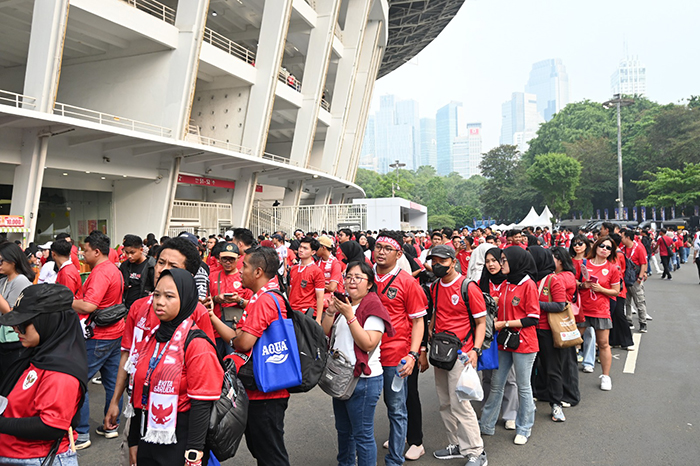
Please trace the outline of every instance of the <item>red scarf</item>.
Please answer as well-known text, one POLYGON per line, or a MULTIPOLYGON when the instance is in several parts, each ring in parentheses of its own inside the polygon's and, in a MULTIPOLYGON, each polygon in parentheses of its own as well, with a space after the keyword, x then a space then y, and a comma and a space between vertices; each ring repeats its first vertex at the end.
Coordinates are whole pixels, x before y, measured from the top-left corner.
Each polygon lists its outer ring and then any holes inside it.
MULTIPOLYGON (((392 325, 390 316, 376 292, 370 292, 362 299, 355 313, 356 316, 361 326, 364 327, 365 321, 371 316, 376 316, 384 321, 385 329, 385 333, 390 337, 394 336, 395 331, 392 325)), ((363 374, 368 375, 372 372, 368 365, 369 359, 369 353, 360 349, 354 342, 354 350, 356 358, 356 362, 353 376, 357 377, 363 374)))

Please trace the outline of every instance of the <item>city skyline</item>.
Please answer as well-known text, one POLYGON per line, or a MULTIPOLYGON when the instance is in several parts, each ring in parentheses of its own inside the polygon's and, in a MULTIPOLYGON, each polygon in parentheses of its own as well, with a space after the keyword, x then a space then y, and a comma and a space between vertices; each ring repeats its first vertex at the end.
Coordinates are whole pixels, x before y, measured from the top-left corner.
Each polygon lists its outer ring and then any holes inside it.
POLYGON ((483 148, 485 152, 498 145, 501 131, 501 104, 509 100, 513 92, 522 91, 534 63, 551 58, 560 58, 565 64, 571 84, 569 103, 587 99, 603 103, 610 98, 611 75, 627 55, 637 56, 646 68, 647 98, 662 103, 676 103, 700 92, 696 83, 699 65, 687 59, 684 44, 700 43, 700 33, 691 19, 700 14, 700 4, 684 1, 675 9, 659 9, 648 0, 611 2, 593 1, 585 10, 572 4, 550 0, 525 3, 514 0, 495 2, 467 0, 461 10, 439 37, 412 60, 376 83, 373 99, 372 111, 381 95, 391 93, 402 99, 415 99, 419 104, 421 118, 433 116, 439 108, 454 100, 463 102, 466 121, 482 121, 483 148))

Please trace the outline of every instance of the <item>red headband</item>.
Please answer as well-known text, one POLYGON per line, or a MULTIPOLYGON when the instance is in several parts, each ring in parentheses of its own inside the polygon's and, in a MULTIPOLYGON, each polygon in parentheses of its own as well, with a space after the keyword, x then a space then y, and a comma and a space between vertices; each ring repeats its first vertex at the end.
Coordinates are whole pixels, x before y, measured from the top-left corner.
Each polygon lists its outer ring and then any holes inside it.
POLYGON ((402 250, 402 248, 397 241, 389 237, 383 236, 381 236, 377 238, 376 242, 379 243, 381 242, 390 244, 392 246, 396 249, 398 250, 402 250))

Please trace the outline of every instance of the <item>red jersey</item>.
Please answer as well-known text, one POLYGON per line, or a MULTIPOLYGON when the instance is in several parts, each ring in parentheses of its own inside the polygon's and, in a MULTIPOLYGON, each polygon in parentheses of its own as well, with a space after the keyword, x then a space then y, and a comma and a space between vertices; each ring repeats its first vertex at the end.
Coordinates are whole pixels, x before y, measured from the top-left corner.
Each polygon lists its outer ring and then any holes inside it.
POLYGON ((427 299, 418 282, 408 273, 400 269, 397 265, 389 274, 383 275, 377 274, 375 266, 375 277, 379 295, 382 303, 389 313, 392 325, 396 333, 392 338, 385 334, 381 340, 380 357, 382 366, 395 366, 410 352, 411 338, 411 333, 414 319, 420 318, 426 315, 427 299))
POLYGON ((471 255, 472 251, 461 250, 455 255, 460 264, 461 270, 462 275, 467 275, 468 268, 471 255))
MULTIPOLYGON (((610 302, 608 296, 596 293, 590 289, 583 288, 579 291, 581 306, 581 310, 586 317, 606 318, 607 319, 611 318, 610 313, 610 302)), ((606 260, 603 265, 596 265, 590 260, 586 262, 590 277, 597 277, 598 283, 605 288, 609 288, 620 283, 620 274, 617 263, 612 264, 606 260)))
POLYGON ((55 283, 63 285, 69 288, 73 293, 75 297, 78 294, 82 286, 82 281, 79 273, 70 260, 62 265, 57 274, 55 283))
POLYGON ((672 255, 675 248, 674 243, 672 239, 665 235, 659 235, 658 241, 658 247, 660 256, 667 256, 672 255))
POLYGON ((71 256, 71 261, 75 268, 80 272, 80 264, 78 252, 78 248, 74 245, 73 246, 72 244, 70 258, 71 256))
MULTIPOLYGON (((221 382, 223 378, 223 371, 214 348, 209 342, 202 338, 193 338, 190 342, 184 356, 179 387, 177 412, 184 412, 189 411, 191 406, 190 399, 209 401, 214 401, 219 399, 221 395, 221 382), (188 367, 191 373, 188 378, 188 367)), ((151 338, 143 349, 145 357, 140 357, 137 363, 135 372, 133 376, 133 393, 131 398, 136 409, 143 409, 142 398, 143 388, 150 361, 155 352, 157 342, 155 338, 151 338)), ((159 382, 151 379, 151 386, 155 386, 159 382)), ((158 345, 158 350, 162 349, 162 345, 158 345)), ((193 324, 192 329, 197 329, 193 324)))
MULTIPOLYGON (((251 297, 249 304, 244 311, 243 316, 236 327, 258 338, 262 337, 262 334, 272 322, 278 319, 278 307, 273 297, 266 291, 280 288, 276 277, 251 297)), ((289 398, 289 392, 285 389, 275 391, 266 393, 258 390, 246 390, 250 400, 259 400, 289 398)), ((282 316, 287 318, 286 307, 282 301, 282 297, 276 296, 280 305, 282 316)))
MULTIPOLYGON (((138 343, 154 328, 160 325, 160 321, 152 310, 152 296, 146 296, 135 301, 132 305, 127 316, 124 333, 121 342, 121 351, 128 352, 132 349, 135 338, 138 343)), ((210 318, 207 309, 200 303, 198 303, 192 315, 194 321, 198 328, 204 331, 213 342, 215 337, 210 318)))
POLYGON ((617 254, 617 265, 620 277, 620 291, 617 297, 609 297, 614 301, 616 301, 618 297, 623 299, 626 298, 627 292, 627 287, 624 282, 624 277, 626 270, 626 263, 624 253, 618 249, 617 254))
POLYGON ((118 266, 120 264, 119 255, 115 249, 110 248, 109 250, 108 257, 109 262, 111 262, 118 266))
POLYGON ((646 250, 642 244, 635 242, 632 248, 628 248, 624 246, 621 248, 626 258, 630 259, 633 263, 640 267, 645 264, 647 264, 647 257, 646 250))
MULTIPOLYGON (((68 374, 40 369, 30 364, 7 397, 8 401, 7 407, 3 415, 4 418, 26 418, 39 416, 42 422, 51 427, 65 431, 70 427, 72 419, 76 413, 81 396, 79 383, 76 378, 68 374)), ((33 440, 20 438, 7 434, 0 434, 0 457, 21 458, 35 458, 46 457, 54 444, 54 440, 33 440)), ((67 452, 69 446, 69 439, 65 434, 58 450, 58 454, 67 452)), ((75 440, 78 432, 74 432, 75 440)))
MULTIPOLYGON (((515 285, 505 282, 498 304, 498 320, 505 321, 523 319, 527 317, 535 318, 539 320, 540 315, 538 291, 535 282, 527 275, 519 284, 515 285)), ((539 351, 538 342, 535 325, 519 329, 520 344, 516 351, 499 346, 499 350, 503 350, 520 353, 531 353, 539 351)))
MULTIPOLYGON (((95 266, 82 287, 82 289, 76 297, 83 300, 88 303, 96 305, 98 309, 104 309, 122 303, 123 293, 123 277, 121 272, 110 260, 106 260, 95 266)), ((120 338, 124 331, 124 320, 120 320, 114 324, 106 327, 94 327, 94 339, 101 340, 110 340, 120 338)), ((78 314, 81 320, 87 319, 88 314, 78 314)))
POLYGON ((568 271, 564 271, 557 274, 557 277, 564 287, 566 295, 566 302, 572 303, 576 292, 577 287, 576 280, 574 274, 568 271))
POLYGON ((337 258, 330 254, 328 261, 319 260, 316 265, 320 268, 324 275, 325 284, 327 285, 332 282, 338 283, 337 291, 342 292, 344 291, 341 262, 337 258))
MULTIPOLYGON (((234 273, 230 274, 226 274, 222 269, 209 275, 210 296, 216 296, 222 293, 236 293, 242 298, 247 300, 251 298, 253 294, 251 290, 243 288, 240 273, 235 269, 234 273)), ((234 307, 241 308, 237 303, 218 303, 214 305, 214 313, 220 320, 222 317, 222 308, 234 307)), ((221 337, 215 329, 213 329, 215 337, 221 337)))
POLYGON ((289 273, 289 301, 292 309, 299 311, 305 311, 310 308, 316 309, 317 304, 316 291, 318 290, 323 292, 325 288, 325 281, 323 271, 313 262, 305 266, 297 265, 291 267, 289 273))
MULTIPOLYGON (((435 333, 450 331, 454 333, 460 340, 464 341, 471 329, 470 321, 466 304, 462 296, 462 284, 467 277, 460 275, 447 285, 441 280, 433 287, 432 295, 435 306, 435 333)), ((467 289, 470 310, 475 319, 486 316, 486 307, 482 292, 475 282, 471 282, 467 289)), ((471 350, 474 346, 472 334, 464 343, 461 349, 465 353, 471 350)))
MULTIPOLYGON (((544 302, 556 302, 561 303, 567 301, 566 296, 566 290, 563 283, 557 275, 551 274, 538 282, 538 291, 541 287, 542 290, 539 294, 539 301, 544 302)), ((539 322, 537 328, 545 330, 551 330, 551 329, 548 323, 548 312, 540 312, 539 322)))

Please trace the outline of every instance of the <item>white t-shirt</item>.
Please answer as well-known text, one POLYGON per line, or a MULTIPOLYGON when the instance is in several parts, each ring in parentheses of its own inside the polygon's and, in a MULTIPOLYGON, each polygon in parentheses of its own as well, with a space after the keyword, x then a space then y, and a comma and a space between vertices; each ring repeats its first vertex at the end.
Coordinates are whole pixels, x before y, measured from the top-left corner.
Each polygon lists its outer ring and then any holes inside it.
MULTIPOLYGON (((335 334, 334 349, 340 350, 348 359, 350 363, 354 365, 357 361, 354 350, 354 340, 345 317, 340 315, 335 324, 335 334)), ((383 371, 380 360, 380 348, 381 340, 375 349, 370 355, 368 365, 371 371, 370 375, 366 375, 362 374, 361 377, 373 377, 383 374, 383 371)), ((383 333, 385 329, 384 321, 378 317, 374 316, 369 316, 366 320, 363 328, 367 331, 379 331, 383 333)), ((357 310, 358 305, 353 307, 353 311, 357 310)))
POLYGON ((56 264, 54 261, 47 261, 42 267, 39 274, 38 283, 46 283, 51 284, 55 283, 57 276, 57 272, 53 271, 56 264))
POLYGON ((278 274, 282 275, 284 274, 285 266, 285 261, 287 257, 288 253, 287 249, 284 245, 278 246, 280 247, 275 248, 278 254, 278 257, 280 261, 280 266, 278 270, 278 274))

